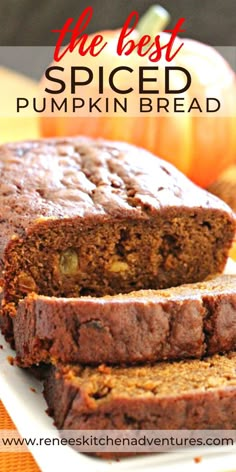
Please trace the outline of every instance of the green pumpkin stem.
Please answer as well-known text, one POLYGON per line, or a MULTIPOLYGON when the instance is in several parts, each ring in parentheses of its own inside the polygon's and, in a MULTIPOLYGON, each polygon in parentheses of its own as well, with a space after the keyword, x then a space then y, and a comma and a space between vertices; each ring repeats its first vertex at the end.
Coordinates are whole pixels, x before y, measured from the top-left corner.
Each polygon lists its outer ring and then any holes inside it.
POLYGON ((140 37, 147 35, 151 36, 151 38, 154 38, 161 32, 165 29, 170 20, 170 16, 168 12, 162 6, 158 5, 154 5, 149 8, 141 18, 138 23, 136 30, 139 34, 140 37))

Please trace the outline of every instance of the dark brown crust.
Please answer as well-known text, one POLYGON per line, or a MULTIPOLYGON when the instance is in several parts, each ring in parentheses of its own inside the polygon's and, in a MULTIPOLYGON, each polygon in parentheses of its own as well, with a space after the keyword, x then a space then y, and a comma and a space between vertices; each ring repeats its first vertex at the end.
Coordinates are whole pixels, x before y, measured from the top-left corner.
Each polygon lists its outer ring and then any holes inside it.
MULTIPOLYGON (((83 380, 85 374, 83 370, 78 374, 72 367, 66 371, 65 367, 52 368, 45 383, 44 394, 49 407, 49 411, 59 429, 89 429, 150 429, 155 430, 202 429, 236 429, 236 376, 235 372, 236 362, 235 354, 227 356, 215 356, 202 361, 187 361, 175 364, 168 374, 170 364, 166 364, 162 380, 161 390, 166 382, 167 386, 166 392, 159 394, 158 389, 154 390, 156 379, 154 367, 148 366, 140 368, 146 371, 145 380, 149 379, 150 387, 143 386, 143 392, 140 392, 142 379, 137 373, 138 367, 133 377, 132 367, 126 369, 126 380, 122 379, 122 387, 116 395, 114 391, 115 385, 113 377, 119 369, 101 372, 94 369, 90 371, 87 381, 83 380), (112 386, 107 395, 99 397, 98 392, 102 390, 102 385, 109 385, 109 381, 112 386), (198 380, 202 368, 205 379, 204 384, 198 387, 198 380), (197 381, 188 383, 188 375, 193 379, 195 375, 197 381), (138 378, 139 385, 138 391, 136 383, 138 378), (172 385, 172 389, 168 390, 168 385, 172 385), (132 393, 132 381, 134 385, 134 390, 132 393), (178 376, 178 381, 176 387, 176 376, 178 376)), ((120 381, 116 378, 116 382, 120 381)))
POLYGON ((209 281, 160 291, 141 291, 123 295, 99 298, 83 297, 76 299, 64 299, 44 297, 33 294, 21 301, 14 322, 14 336, 18 362, 25 366, 53 360, 65 363, 97 364, 102 363, 116 364, 186 358, 188 357, 199 358, 204 355, 230 351, 236 349, 236 275, 223 275, 209 281))
POLYGON ((148 219, 147 210, 157 213, 163 208, 177 207, 211 209, 219 210, 230 214, 229 207, 216 197, 198 188, 169 163, 159 159, 143 149, 123 143, 78 137, 74 138, 49 139, 34 141, 13 143, 0 146, 0 164, 1 182, 0 195, 1 209, 4 203, 4 217, 1 221, 2 234, 6 235, 1 240, 1 252, 2 254, 12 236, 23 237, 35 224, 40 223, 37 218, 70 218, 77 217, 94 219, 101 215, 103 220, 125 216, 148 219), (158 186, 162 181, 162 187, 158 186))

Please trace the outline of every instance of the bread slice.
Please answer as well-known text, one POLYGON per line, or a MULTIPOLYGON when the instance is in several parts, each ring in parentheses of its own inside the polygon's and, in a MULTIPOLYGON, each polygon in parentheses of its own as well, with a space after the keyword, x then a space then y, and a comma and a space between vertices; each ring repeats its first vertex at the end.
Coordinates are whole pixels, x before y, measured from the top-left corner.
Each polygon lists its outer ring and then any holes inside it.
POLYGON ((52 367, 45 382, 44 394, 49 407, 49 413, 53 416, 56 425, 60 430, 129 429, 173 430, 186 429, 195 430, 214 429, 218 430, 225 429, 235 430, 236 426, 236 353, 230 353, 224 356, 218 355, 200 360, 188 360, 176 362, 165 362, 137 367, 110 367, 102 365, 96 368, 79 366, 60 366, 52 367))
POLYGON ((13 319, 15 345, 19 364, 29 366, 42 362, 48 363, 52 361, 67 363, 97 364, 101 363, 116 364, 129 364, 141 362, 192 357, 199 358, 203 355, 229 351, 236 349, 236 275, 223 275, 201 283, 191 284, 165 290, 145 290, 112 296, 97 298, 90 296, 72 299, 48 297, 31 294, 19 303, 17 314, 13 319))

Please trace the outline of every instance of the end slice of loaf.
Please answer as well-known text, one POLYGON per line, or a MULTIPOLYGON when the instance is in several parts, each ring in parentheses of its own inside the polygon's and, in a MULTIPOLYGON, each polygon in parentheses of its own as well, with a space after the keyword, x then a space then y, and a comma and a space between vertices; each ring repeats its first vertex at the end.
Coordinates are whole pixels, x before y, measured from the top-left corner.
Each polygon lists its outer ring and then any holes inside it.
POLYGON ((45 382, 44 394, 49 407, 49 413, 53 416, 56 425, 60 430, 129 429, 173 430, 186 429, 194 430, 215 429, 236 429, 236 352, 223 356, 218 355, 200 360, 190 360, 175 362, 166 362, 136 367, 110 367, 103 365, 97 368, 78 366, 59 366, 52 368, 45 382))

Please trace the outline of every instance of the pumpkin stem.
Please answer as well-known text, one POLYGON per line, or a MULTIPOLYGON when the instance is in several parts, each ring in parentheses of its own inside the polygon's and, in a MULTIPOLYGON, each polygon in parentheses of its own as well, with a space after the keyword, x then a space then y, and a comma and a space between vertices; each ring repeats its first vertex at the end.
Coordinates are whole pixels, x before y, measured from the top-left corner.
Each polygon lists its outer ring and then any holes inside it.
POLYGON ((138 23, 136 30, 138 32, 140 37, 147 34, 153 38, 159 33, 163 31, 169 22, 170 20, 170 16, 167 10, 165 10, 162 6, 158 5, 152 5, 141 18, 138 23))

